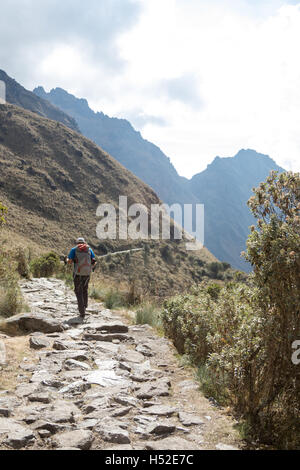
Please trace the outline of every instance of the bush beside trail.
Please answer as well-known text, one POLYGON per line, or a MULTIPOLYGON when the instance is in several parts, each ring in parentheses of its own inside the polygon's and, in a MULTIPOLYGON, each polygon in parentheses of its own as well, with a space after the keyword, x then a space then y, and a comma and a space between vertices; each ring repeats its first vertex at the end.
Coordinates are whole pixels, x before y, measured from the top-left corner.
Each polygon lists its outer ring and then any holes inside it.
POLYGON ((232 282, 221 288, 202 284, 187 295, 178 296, 165 302, 162 319, 166 334, 171 338, 180 353, 188 355, 192 362, 199 367, 199 375, 204 392, 216 397, 222 404, 230 404, 238 416, 245 420, 244 433, 252 440, 256 438, 260 441, 284 449, 300 449, 300 368, 292 362, 293 342, 300 339, 300 174, 291 172, 279 175, 274 172, 256 189, 248 204, 258 221, 257 226, 253 226, 247 244, 246 259, 252 264, 254 271, 247 285, 236 282, 232 282))

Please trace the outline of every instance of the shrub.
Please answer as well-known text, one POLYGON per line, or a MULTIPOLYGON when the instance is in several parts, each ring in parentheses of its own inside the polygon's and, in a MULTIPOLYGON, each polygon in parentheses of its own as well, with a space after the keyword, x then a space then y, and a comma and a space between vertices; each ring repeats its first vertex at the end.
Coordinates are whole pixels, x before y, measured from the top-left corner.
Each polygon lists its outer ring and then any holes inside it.
POLYGON ((208 285, 206 291, 207 289, 207 293, 211 296, 212 299, 217 300, 219 297, 220 293, 222 289, 222 286, 218 284, 214 283, 212 283, 208 285))
POLYGON ((221 264, 223 268, 224 272, 225 271, 229 269, 231 269, 231 265, 229 263, 223 262, 221 264))
POLYGON ((157 307, 150 303, 147 303, 143 305, 136 311, 136 321, 135 319, 136 324, 147 324, 151 326, 156 326, 156 327, 160 325, 160 316, 157 307))
POLYGON ((166 245, 161 248, 160 247, 160 251, 161 255, 165 262, 172 264, 174 262, 173 255, 169 246, 167 245, 166 245))
POLYGON ((265 360, 264 381, 261 393, 262 398, 255 406, 250 420, 254 428, 259 428, 263 437, 268 436, 275 431, 275 438, 293 441, 297 434, 300 443, 300 431, 296 432, 300 411, 300 370, 291 362, 292 348, 292 343, 300 337, 300 177, 300 173, 283 173, 271 172, 265 183, 261 183, 259 187, 254 190, 254 195, 250 199, 248 204, 253 214, 258 220, 257 227, 253 226, 247 242, 247 252, 244 257, 252 264, 254 271, 253 280, 259 291, 258 300, 262 314, 260 320, 264 327, 262 334, 262 348, 265 354, 265 360))
POLYGON ((40 257, 35 259, 31 262, 30 267, 34 277, 48 277, 52 276, 60 270, 60 259, 58 255, 53 252, 44 255, 40 257))
POLYGON ((29 279, 30 277, 30 270, 27 256, 22 248, 19 248, 17 252, 17 271, 20 276, 24 278, 29 279))
POLYGON ((91 286, 89 290, 89 296, 92 298, 96 300, 101 300, 105 297, 104 296, 103 290, 94 286, 91 286))
POLYGON ((11 278, 7 280, 0 287, 0 317, 7 318, 14 315, 22 310, 23 305, 22 300, 21 294, 16 280, 11 278))
POLYGON ((196 295, 194 290, 192 294, 181 295, 165 301, 163 305, 162 318, 163 327, 166 333, 174 342, 176 349, 182 354, 189 354, 194 363, 204 363, 208 354, 208 344, 206 340, 209 328, 208 322, 206 320, 206 315, 210 308, 210 305, 213 301, 206 291, 201 289, 196 295))
POLYGON ((6 223, 5 216, 7 213, 7 209, 1 202, 0 200, 0 226, 6 223))
POLYGON ((104 298, 104 304, 107 309, 112 309, 120 307, 126 304, 123 294, 116 289, 112 288, 105 293, 104 298))
MULTIPOLYGON (((275 445, 279 448, 290 449, 300 448, 299 408, 300 400, 300 369, 292 361, 292 344, 300 335, 300 174, 289 173, 278 176, 274 171, 268 179, 257 188, 249 202, 252 212, 258 219, 258 227, 253 226, 247 244, 246 258, 254 267, 254 273, 246 286, 244 273, 234 277, 242 282, 232 282, 221 288, 216 288, 213 284, 194 288, 190 294, 176 297, 165 302, 162 318, 164 328, 168 336, 172 339, 180 353, 187 354, 199 368, 199 375, 204 391, 233 407, 237 415, 244 420, 243 429, 247 431, 247 437, 259 439, 265 443, 275 445)), ((218 263, 211 263, 208 268, 215 274, 219 271, 218 263)))
POLYGON ((18 282, 16 271, 16 264, 11 253, 2 252, 0 255, 0 316, 6 318, 11 316, 21 311, 24 305, 23 304, 21 294, 19 287, 18 282))
POLYGON ((207 265, 207 269, 210 277, 216 278, 219 272, 220 267, 220 263, 216 262, 212 262, 207 265))

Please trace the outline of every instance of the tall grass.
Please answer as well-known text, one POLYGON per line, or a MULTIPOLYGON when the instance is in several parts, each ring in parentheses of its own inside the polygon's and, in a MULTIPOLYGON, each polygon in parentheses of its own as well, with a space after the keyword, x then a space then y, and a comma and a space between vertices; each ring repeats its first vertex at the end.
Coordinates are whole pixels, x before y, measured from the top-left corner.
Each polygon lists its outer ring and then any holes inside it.
POLYGON ((5 318, 12 316, 17 313, 21 312, 25 307, 21 294, 21 292, 18 283, 18 279, 17 266, 18 268, 17 260, 14 259, 13 253, 7 252, 2 252, 0 255, 0 317, 5 318))
POLYGON ((136 318, 135 320, 136 324, 147 324, 154 327, 161 327, 160 313, 157 307, 158 306, 156 306, 150 303, 148 302, 140 306, 136 312, 136 318))

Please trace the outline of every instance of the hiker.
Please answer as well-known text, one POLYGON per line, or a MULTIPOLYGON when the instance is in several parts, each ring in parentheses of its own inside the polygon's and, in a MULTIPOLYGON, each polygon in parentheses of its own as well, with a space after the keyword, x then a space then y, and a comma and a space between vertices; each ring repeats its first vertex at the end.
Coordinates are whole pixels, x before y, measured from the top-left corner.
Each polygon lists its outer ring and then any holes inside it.
POLYGON ((86 310, 88 306, 88 287, 92 271, 94 271, 96 264, 96 260, 95 255, 93 251, 87 244, 84 239, 81 237, 76 240, 77 247, 72 248, 67 258, 67 262, 70 264, 74 263, 74 267, 73 276, 74 282, 75 292, 77 299, 79 312, 82 319, 84 319, 86 310))

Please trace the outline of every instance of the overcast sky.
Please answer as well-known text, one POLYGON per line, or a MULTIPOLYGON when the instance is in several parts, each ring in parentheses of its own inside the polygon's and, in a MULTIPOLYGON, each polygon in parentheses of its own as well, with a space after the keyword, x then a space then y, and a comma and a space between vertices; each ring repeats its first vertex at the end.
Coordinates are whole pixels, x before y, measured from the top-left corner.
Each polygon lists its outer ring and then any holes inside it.
POLYGON ((299 55, 300 33, 300 0, 86 0, 2 0, 0 7, 0 67, 30 90, 41 84, 47 91, 59 86, 81 98, 87 98, 91 107, 108 115, 127 118, 144 137, 157 145, 168 155, 180 174, 189 177, 202 170, 217 156, 233 156, 242 148, 251 148, 271 156, 280 166, 300 172, 300 66, 299 55))

